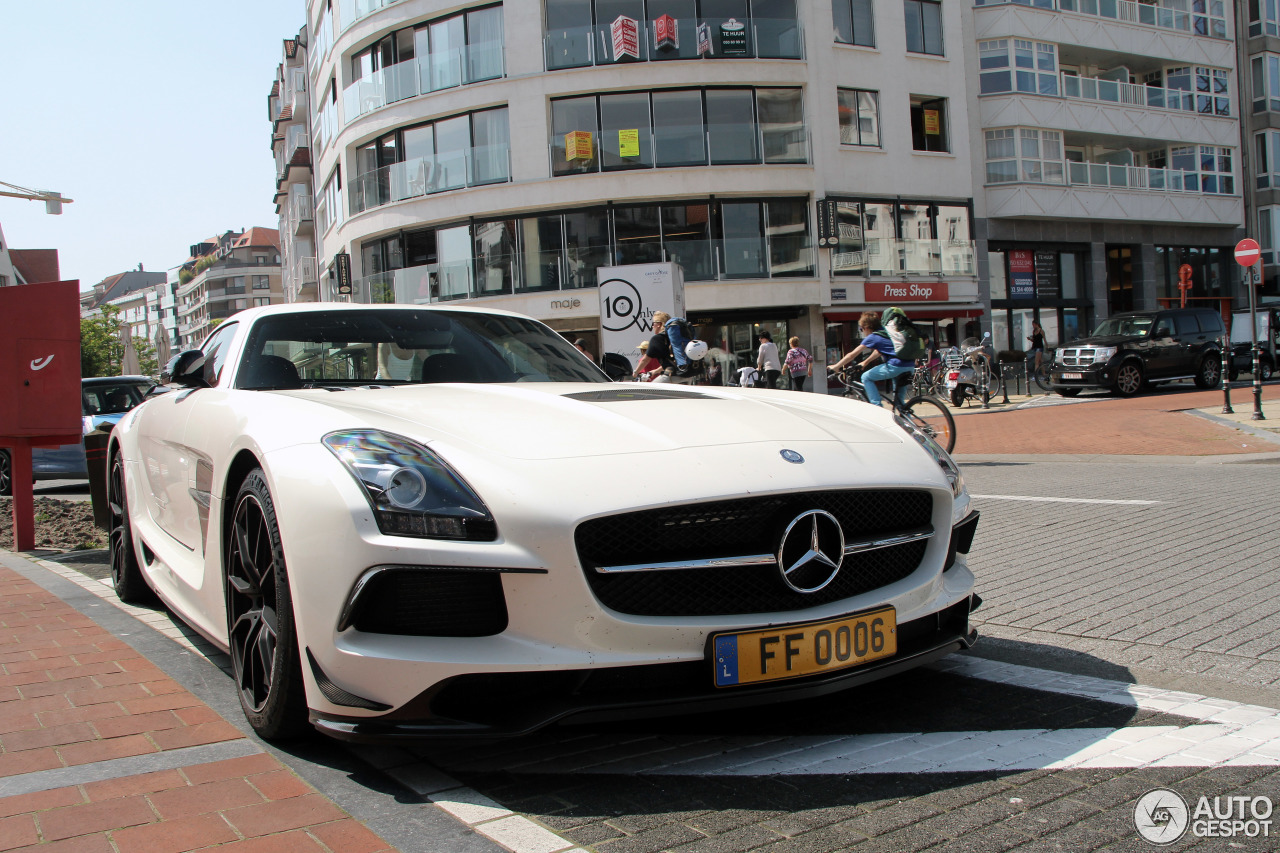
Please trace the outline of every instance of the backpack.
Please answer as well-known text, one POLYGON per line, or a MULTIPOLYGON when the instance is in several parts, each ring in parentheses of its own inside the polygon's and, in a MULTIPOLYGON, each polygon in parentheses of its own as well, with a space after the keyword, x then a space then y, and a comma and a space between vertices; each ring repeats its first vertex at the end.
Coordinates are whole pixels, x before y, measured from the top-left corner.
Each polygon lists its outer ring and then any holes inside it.
POLYGON ((914 361, 925 355, 924 342, 918 331, 900 308, 890 307, 883 312, 881 321, 894 347, 894 357, 904 361, 914 361))
POLYGON ((674 358, 678 369, 682 371, 687 370, 690 362, 686 353, 686 347, 694 338, 694 330, 692 326, 684 317, 671 317, 666 323, 664 330, 670 342, 674 358))

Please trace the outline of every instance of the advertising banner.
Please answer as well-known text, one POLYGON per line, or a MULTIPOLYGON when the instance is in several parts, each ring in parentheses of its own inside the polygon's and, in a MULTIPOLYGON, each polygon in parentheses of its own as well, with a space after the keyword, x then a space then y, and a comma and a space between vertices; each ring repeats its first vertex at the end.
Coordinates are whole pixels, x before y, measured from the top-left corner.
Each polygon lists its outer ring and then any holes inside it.
POLYGON ((679 49, 678 21, 669 15, 663 14, 654 20, 654 47, 658 50, 666 48, 679 49))
POLYGON ((698 55, 710 54, 714 55, 711 39, 710 28, 708 24, 704 23, 699 23, 696 28, 697 50, 698 55))
POLYGON ((653 336, 652 318, 655 311, 662 310, 674 317, 686 317, 685 292, 682 267, 673 263, 659 263, 597 268, 597 277, 599 288, 601 353, 611 352, 623 354, 635 368, 641 355, 639 344, 653 336))
POLYGON ((733 18, 720 25, 722 56, 747 56, 747 37, 745 25, 733 18))
POLYGON ((621 157, 640 157, 639 134, 637 129, 624 129, 618 131, 619 145, 619 153, 621 157))
POLYGON ((1061 289, 1058 262, 1058 253, 1051 251, 1035 251, 1034 262, 1036 285, 1036 294, 1041 298, 1059 298, 1061 289))
POLYGON ((928 109, 924 109, 923 113, 925 133, 931 135, 940 135, 940 116, 938 110, 928 109))
POLYGON ((615 62, 626 55, 639 60, 639 33, 637 20, 621 15, 611 23, 611 32, 614 57, 615 62))
POLYGON ((1010 250, 1008 254, 1009 277, 1008 281, 1009 289, 1009 299, 1033 299, 1035 294, 1035 280, 1034 253, 1030 250, 1010 250))
POLYGON ((565 134, 565 141, 566 161, 581 160, 589 160, 593 158, 592 136, 590 132, 584 131, 573 131, 565 134))

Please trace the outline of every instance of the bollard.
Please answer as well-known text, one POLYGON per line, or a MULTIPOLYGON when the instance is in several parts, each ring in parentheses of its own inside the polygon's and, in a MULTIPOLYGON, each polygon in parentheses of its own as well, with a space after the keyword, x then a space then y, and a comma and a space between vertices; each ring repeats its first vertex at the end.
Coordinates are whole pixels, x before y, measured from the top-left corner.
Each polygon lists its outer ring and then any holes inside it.
POLYGON ((1007 383, 1011 366, 1002 364, 1002 404, 1008 404, 1009 400, 1007 390, 1007 383))
POLYGON ((1260 372, 1260 360, 1261 347, 1256 345, 1253 351, 1253 360, 1252 364, 1253 376, 1253 389, 1254 405, 1251 420, 1265 420, 1265 415, 1262 410, 1261 401, 1262 390, 1260 372))
POLYGON ((1234 413, 1231 405, 1230 396, 1230 382, 1229 378, 1230 368, 1230 343, 1229 338, 1224 338, 1221 342, 1222 357, 1221 380, 1224 397, 1224 402, 1221 413, 1228 414, 1234 413))

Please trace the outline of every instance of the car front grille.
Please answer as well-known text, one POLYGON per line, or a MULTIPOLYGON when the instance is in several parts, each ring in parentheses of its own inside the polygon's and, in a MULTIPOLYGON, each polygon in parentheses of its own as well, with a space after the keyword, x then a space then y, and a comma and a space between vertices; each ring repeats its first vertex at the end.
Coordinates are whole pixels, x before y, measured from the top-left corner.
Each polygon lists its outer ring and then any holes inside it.
POLYGON ((1063 367, 1086 368, 1094 364, 1095 358, 1094 348, 1065 348, 1059 350, 1057 356, 1057 363, 1063 367))
POLYGON ((867 592, 908 577, 920 564, 928 544, 927 538, 846 556, 833 582, 815 593, 800 593, 785 585, 776 564, 600 573, 596 567, 717 559, 777 553, 781 533, 791 521, 810 509, 830 512, 841 525, 846 541, 889 537, 931 525, 932 495, 922 489, 822 491, 718 501, 642 511, 590 520, 579 526, 575 535, 578 554, 591 589, 603 605, 624 614, 651 616, 702 616, 801 610, 867 592))

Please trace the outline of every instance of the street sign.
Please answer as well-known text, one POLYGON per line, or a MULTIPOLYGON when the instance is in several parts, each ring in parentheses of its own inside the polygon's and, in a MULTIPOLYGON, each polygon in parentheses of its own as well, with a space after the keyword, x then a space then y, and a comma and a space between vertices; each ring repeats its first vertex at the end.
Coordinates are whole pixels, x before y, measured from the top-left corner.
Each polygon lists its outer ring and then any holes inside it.
POLYGON ((1238 264, 1245 267, 1250 267, 1257 263, 1260 257, 1260 247, 1257 242, 1248 238, 1246 238, 1237 243, 1234 254, 1238 264))

